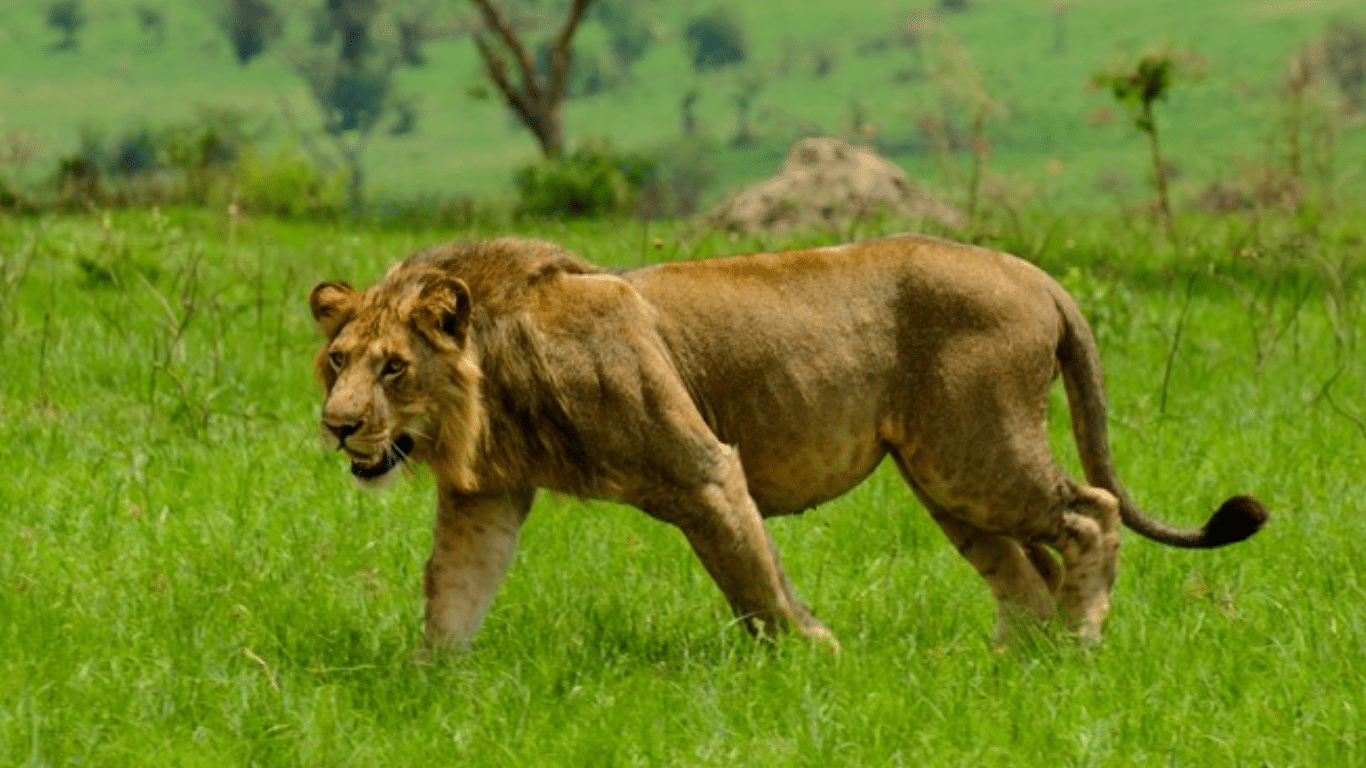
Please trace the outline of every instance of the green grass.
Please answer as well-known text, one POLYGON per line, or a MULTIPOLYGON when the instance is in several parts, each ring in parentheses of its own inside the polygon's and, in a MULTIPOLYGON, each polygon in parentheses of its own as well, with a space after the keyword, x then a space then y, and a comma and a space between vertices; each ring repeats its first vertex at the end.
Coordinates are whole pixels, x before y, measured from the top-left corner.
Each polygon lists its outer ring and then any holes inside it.
MULTIPOLYGON (((1319 36, 1331 15, 1356 10, 1345 2, 1283 3, 1266 0, 1119 0, 1067 4, 1067 46, 1052 54, 1054 0, 992 0, 941 20, 940 31, 962 41, 1001 111, 989 124, 993 202, 1080 205, 1145 199, 1149 169, 1142 138, 1106 95, 1086 86, 1091 73, 1120 55, 1167 45, 1187 49, 1205 61, 1202 80, 1179 83, 1158 114, 1169 158, 1180 170, 1172 191, 1178 203, 1187 201, 1214 178, 1242 179, 1278 157, 1283 148, 1269 148, 1285 109, 1279 90, 1290 53, 1319 36), (1093 119, 1109 110, 1113 123, 1093 119)), ((286 139, 282 103, 302 126, 317 126, 316 111, 282 57, 306 37, 301 12, 291 12, 286 39, 245 68, 237 65, 209 10, 185 0, 162 4, 167 20, 166 44, 157 46, 138 30, 131 7, 115 0, 87 0, 88 20, 79 51, 56 53, 47 50, 57 35, 41 25, 47 0, 15 0, 0 35, 0 133, 25 130, 38 150, 28 175, 52 174, 58 158, 74 151, 82 124, 114 131, 187 121, 197 103, 230 106, 275 120, 277 141, 286 139)), ((865 101, 868 118, 892 157, 916 177, 960 200, 966 172, 964 157, 946 171, 912 126, 921 115, 942 112, 942 84, 929 77, 896 83, 894 74, 911 66, 913 56, 903 47, 859 54, 863 42, 892 32, 912 7, 879 0, 810 5, 797 14, 782 0, 758 0, 744 5, 754 49, 752 71, 765 73, 767 83, 754 104, 759 144, 725 151, 719 185, 708 199, 773 172, 795 139, 813 132, 848 135, 855 101, 865 101), (824 79, 812 73, 812 54, 828 49, 836 65, 824 79)), ((375 136, 366 153, 372 195, 377 198, 438 194, 486 194, 508 188, 512 168, 537 157, 536 144, 497 100, 474 101, 465 92, 484 80, 472 44, 465 39, 431 43, 427 67, 399 73, 400 91, 421 97, 419 131, 408 137, 375 136)), ((655 147, 678 136, 680 97, 690 87, 700 89, 697 111, 705 132, 724 142, 734 131, 735 72, 695 75, 686 61, 680 36, 694 5, 662 0, 651 5, 665 36, 636 67, 633 87, 569 102, 565 113, 570 142, 604 134, 626 149, 655 147)), ((1366 145, 1360 120, 1342 122, 1336 145, 1345 189, 1360 189, 1366 145)), ((593 22, 581 32, 581 49, 588 53, 603 44, 603 31, 593 22)), ((939 61, 938 32, 927 43, 926 63, 939 61)))
MULTIPOLYGON (((308 287, 325 276, 371 282, 396 258, 450 232, 377 232, 190 214, 129 212, 97 217, 0 222, 0 648, 0 763, 7 765, 1200 765, 1353 765, 1366 761, 1366 622, 1363 568, 1366 369, 1361 362, 1363 259, 1360 230, 1318 237, 1253 231, 1238 222, 1183 222, 1194 244, 1169 252, 1112 220, 1022 231, 1010 246, 1063 277, 1095 320, 1108 372, 1113 441, 1121 474, 1141 504, 1175 522, 1198 523, 1230 492, 1257 492, 1275 511, 1271 526, 1249 542, 1214 552, 1175 552, 1128 535, 1107 638, 1093 653, 1045 642, 997 654, 989 648, 994 609, 987 590, 887 467, 847 497, 772 527, 795 583, 845 645, 840 658, 791 640, 769 649, 748 640, 678 533, 631 510, 543 493, 526 528, 519 557, 471 654, 420 664, 421 566, 430 542, 432 482, 421 474, 383 496, 361 492, 315 437, 319 393, 309 371, 318 340, 304 304, 308 287)), ((604 264, 733 252, 755 245, 677 229, 588 225, 540 230, 604 264)), ((1066 462, 1075 466, 1059 394, 1053 435, 1066 462)))

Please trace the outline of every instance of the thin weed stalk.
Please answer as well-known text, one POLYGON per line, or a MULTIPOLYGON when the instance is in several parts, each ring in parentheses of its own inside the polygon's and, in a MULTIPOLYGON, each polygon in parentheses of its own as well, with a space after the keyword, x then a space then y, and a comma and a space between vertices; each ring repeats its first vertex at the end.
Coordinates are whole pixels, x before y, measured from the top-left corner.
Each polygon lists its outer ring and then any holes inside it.
POLYGON ((51 316, 50 312, 45 312, 42 331, 40 339, 39 357, 37 369, 37 382, 36 391, 41 402, 46 402, 50 400, 47 390, 46 375, 46 366, 51 316))
POLYGON ((17 324, 18 313, 15 298, 21 289, 33 262, 33 256, 38 238, 37 233, 28 240, 26 245, 13 255, 6 254, 0 257, 0 308, 8 309, 8 317, 0 316, 0 351, 4 348, 8 335, 8 328, 17 324))
POLYGON ((1188 316, 1197 276, 1193 274, 1187 284, 1185 299, 1172 336, 1172 340, 1167 352, 1161 386, 1159 404, 1159 416, 1165 415, 1171 378, 1175 359, 1188 316))
POLYGON ((157 381, 162 375, 174 385, 182 410, 190 420, 191 429, 196 435, 206 430, 209 413, 207 405, 193 396, 185 378, 176 369, 176 352, 182 349, 186 333, 199 310, 199 257, 197 253, 177 275, 174 284, 178 300, 174 303, 142 274, 138 275, 144 286, 160 307, 162 315, 155 327, 152 343, 153 351, 148 393, 148 404, 155 421, 157 406, 157 381))
POLYGON ((1327 379, 1321 388, 1315 400, 1326 402, 1332 411, 1353 425, 1361 436, 1366 440, 1366 421, 1343 408, 1332 396, 1331 389, 1346 369, 1340 364, 1334 374, 1327 379))

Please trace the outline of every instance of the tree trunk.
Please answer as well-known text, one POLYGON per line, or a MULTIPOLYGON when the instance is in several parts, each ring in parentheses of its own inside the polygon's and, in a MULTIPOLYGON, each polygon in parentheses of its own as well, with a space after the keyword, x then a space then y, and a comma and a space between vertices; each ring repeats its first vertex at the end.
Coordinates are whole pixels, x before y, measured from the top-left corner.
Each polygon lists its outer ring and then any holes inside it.
POLYGON ((490 78, 503 96, 505 101, 534 135, 547 159, 564 155, 562 112, 572 58, 572 38, 592 0, 574 0, 551 55, 551 69, 548 83, 544 81, 525 45, 490 0, 471 0, 482 14, 488 32, 500 42, 494 42, 485 35, 475 34, 475 42, 490 78), (511 56, 521 77, 520 84, 513 83, 506 58, 511 56))
POLYGON ((1170 242, 1175 240, 1167 186, 1167 172, 1161 151, 1156 122, 1151 109, 1151 102, 1145 101, 1143 105, 1144 119, 1147 129, 1154 170, 1154 181, 1157 194, 1157 215, 1161 229, 1170 242))
POLYGON ((358 216, 362 213, 364 206, 364 173, 362 153, 364 147, 359 143, 349 147, 343 143, 339 143, 339 148, 344 158, 347 168, 348 175, 347 192, 349 205, 352 215, 358 216))

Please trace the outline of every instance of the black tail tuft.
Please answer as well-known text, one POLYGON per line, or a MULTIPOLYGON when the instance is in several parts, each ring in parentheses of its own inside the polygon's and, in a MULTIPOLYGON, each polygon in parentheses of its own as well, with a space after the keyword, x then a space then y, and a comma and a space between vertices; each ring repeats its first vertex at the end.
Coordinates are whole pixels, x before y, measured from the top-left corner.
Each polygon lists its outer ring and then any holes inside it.
POLYGON ((1205 525, 1200 546, 1204 548, 1212 548, 1241 541, 1256 533, 1269 519, 1269 511, 1261 502, 1250 496, 1241 495, 1232 497, 1225 501, 1205 525))

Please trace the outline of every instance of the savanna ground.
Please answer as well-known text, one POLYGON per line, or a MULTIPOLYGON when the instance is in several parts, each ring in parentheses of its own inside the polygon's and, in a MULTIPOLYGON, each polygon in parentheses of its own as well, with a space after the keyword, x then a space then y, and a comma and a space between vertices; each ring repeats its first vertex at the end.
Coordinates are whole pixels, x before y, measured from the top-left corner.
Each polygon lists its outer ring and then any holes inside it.
MULTIPOLYGON (((417 232, 278 222, 206 212, 132 212, 0 221, 0 764, 13 765, 1051 765, 1310 766, 1366 763, 1366 597, 1359 543, 1366 537, 1366 367, 1362 361, 1364 247, 1361 226, 1308 228, 1240 218, 1182 220, 1180 246, 1155 245, 1145 226, 1117 216, 1089 221, 1031 213, 1028 226, 990 240, 1059 274, 1094 322, 1108 373, 1112 438, 1121 475, 1142 506, 1175 522, 1197 524, 1229 493, 1256 492, 1274 510, 1271 525, 1251 541, 1213 552, 1176 552, 1128 535, 1106 642, 1093 652, 1045 639, 999 653, 990 648, 993 608, 989 593, 887 466, 846 498, 771 525, 797 586, 845 645, 839 658, 792 640, 768 648, 747 638, 678 533, 631 510, 543 493, 525 530, 520 555, 471 653, 419 662, 421 567, 430 542, 432 482, 420 473, 384 496, 361 492, 315 435, 319 392, 310 371, 318 342, 304 299, 321 277, 374 281, 389 263, 431 240, 493 232, 417 232)), ((602 264, 625 265, 830 240, 731 240, 678 225, 528 225, 602 264)), ((1061 393, 1052 430, 1060 453, 1075 467, 1061 393)))

